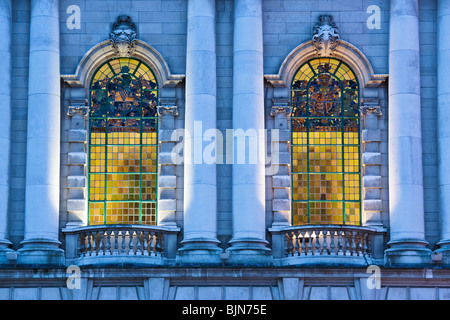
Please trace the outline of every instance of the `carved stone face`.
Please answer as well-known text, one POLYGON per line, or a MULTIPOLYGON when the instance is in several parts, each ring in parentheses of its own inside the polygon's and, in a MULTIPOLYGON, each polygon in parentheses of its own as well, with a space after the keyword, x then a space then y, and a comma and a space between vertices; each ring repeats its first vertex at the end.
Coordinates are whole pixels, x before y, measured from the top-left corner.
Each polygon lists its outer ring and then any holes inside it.
POLYGON ((315 26, 313 30, 313 39, 312 37, 313 44, 317 51, 318 55, 325 56, 331 56, 334 50, 337 46, 339 41, 339 36, 337 31, 337 27, 332 20, 332 16, 324 15, 326 16, 320 16, 320 24, 315 26))
POLYGON ((130 20, 132 19, 121 19, 119 16, 118 22, 114 24, 113 29, 110 35, 111 44, 119 56, 127 56, 131 55, 134 46, 134 42, 137 37, 136 29, 133 23, 130 20))

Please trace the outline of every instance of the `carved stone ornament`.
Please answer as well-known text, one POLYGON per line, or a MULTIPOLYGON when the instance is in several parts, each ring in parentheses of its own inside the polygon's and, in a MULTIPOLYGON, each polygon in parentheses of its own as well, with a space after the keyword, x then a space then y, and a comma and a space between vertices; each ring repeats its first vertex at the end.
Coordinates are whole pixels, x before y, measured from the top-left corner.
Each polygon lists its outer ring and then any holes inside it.
POLYGON ((289 99, 281 98, 276 98, 272 99, 272 105, 270 109, 270 115, 274 117, 279 114, 285 114, 286 116, 290 116, 292 112, 292 107, 289 105, 290 101, 289 99))
POLYGON ((132 55, 137 37, 137 29, 131 18, 128 16, 123 15, 118 17, 116 22, 112 25, 112 31, 110 34, 110 39, 111 45, 118 56, 122 57, 127 57, 132 55))
POLYGON ((69 106, 68 109, 67 115, 70 116, 74 116, 72 115, 78 114, 84 117, 85 116, 86 116, 89 110, 89 107, 84 105, 77 105, 73 106, 69 106))
POLYGON ((333 21, 333 17, 330 15, 323 15, 319 17, 320 23, 313 27, 313 33, 312 42, 316 50, 318 56, 329 56, 333 55, 333 51, 335 50, 339 43, 340 38, 338 32, 338 28, 333 21))
POLYGON ((157 106, 157 110, 159 115, 162 116, 168 114, 173 114, 171 115, 176 116, 179 114, 177 106, 168 106, 162 105, 164 106, 157 106))
POLYGON ((275 105, 271 107, 270 111, 270 115, 274 117, 275 116, 279 114, 284 114, 287 116, 291 115, 292 111, 292 107, 288 105, 275 105))
POLYGON ((373 114, 377 116, 378 117, 382 115, 381 106, 377 105, 364 105, 360 107, 360 111, 362 115, 366 116, 370 114, 373 114))
POLYGON ((368 116, 366 115, 372 114, 376 115, 378 117, 382 115, 382 110, 379 101, 379 99, 373 98, 363 98, 361 102, 360 111, 363 116, 368 116))

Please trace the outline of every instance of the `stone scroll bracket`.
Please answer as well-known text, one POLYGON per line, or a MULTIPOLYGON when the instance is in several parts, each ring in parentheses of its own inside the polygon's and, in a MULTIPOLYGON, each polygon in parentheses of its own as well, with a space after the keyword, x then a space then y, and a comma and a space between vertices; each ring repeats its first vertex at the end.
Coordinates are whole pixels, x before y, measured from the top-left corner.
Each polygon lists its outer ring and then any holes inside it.
POLYGON ((68 136, 69 149, 68 152, 68 166, 69 170, 67 179, 68 195, 67 206, 68 218, 67 227, 74 226, 87 225, 87 179, 86 175, 87 157, 87 148, 88 136, 85 119, 89 111, 87 100, 82 99, 78 100, 71 100, 67 111, 70 121, 68 136))
POLYGON ((382 181, 381 174, 382 156, 380 148, 381 138, 381 131, 378 124, 378 119, 382 114, 382 108, 379 103, 379 99, 371 98, 363 99, 360 109, 361 114, 362 142, 362 191, 362 202, 363 224, 369 226, 382 226, 381 216, 382 208, 382 181))

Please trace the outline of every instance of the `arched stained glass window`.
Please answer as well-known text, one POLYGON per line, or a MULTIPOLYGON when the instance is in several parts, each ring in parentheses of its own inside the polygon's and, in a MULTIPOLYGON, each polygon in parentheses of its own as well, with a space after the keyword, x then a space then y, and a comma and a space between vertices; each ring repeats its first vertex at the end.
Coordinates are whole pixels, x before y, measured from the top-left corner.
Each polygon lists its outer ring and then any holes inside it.
POLYGON ((156 80, 150 68, 140 61, 132 58, 118 58, 106 62, 97 70, 92 80, 90 94, 89 129, 89 194, 88 199, 89 225, 108 224, 142 224, 155 225, 157 204, 158 142, 157 131, 158 123, 156 108, 157 104, 158 88, 156 80))
POLYGON ((291 168, 292 190, 292 212, 294 225, 317 224, 359 225, 361 221, 360 214, 361 210, 360 165, 359 100, 358 83, 353 71, 344 63, 334 58, 318 58, 309 61, 299 68, 292 82, 291 95, 293 110, 291 118, 291 148, 292 159, 291 168))

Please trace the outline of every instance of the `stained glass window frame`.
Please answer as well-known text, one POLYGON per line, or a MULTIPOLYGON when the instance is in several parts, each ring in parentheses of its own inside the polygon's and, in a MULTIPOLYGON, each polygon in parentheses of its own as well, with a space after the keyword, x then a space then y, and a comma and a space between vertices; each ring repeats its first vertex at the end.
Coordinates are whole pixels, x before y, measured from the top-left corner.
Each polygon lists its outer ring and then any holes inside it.
MULTIPOLYGON (((96 69, 91 80, 89 89, 88 148, 88 204, 87 208, 88 214, 88 225, 140 224, 151 225, 156 225, 158 209, 158 143, 159 121, 156 107, 159 96, 159 87, 157 79, 152 69, 142 61, 136 58, 113 58, 104 62, 96 69), (104 105, 109 106, 111 101, 111 82, 119 78, 125 79, 124 75, 139 85, 139 92, 138 107, 140 114, 123 115, 109 114, 110 110, 116 111, 118 108, 108 108, 100 106, 102 110, 97 115, 93 109, 93 92, 102 92, 107 97, 104 105), (108 154, 110 148, 139 149, 139 172, 109 171, 108 154), (125 174, 130 176, 121 182, 132 189, 131 175, 139 176, 139 195, 138 199, 113 200, 108 197, 108 190, 113 188, 108 185, 108 180, 114 176, 120 177, 125 174), (116 131, 109 131, 110 120, 114 120, 130 123, 138 123, 139 140, 138 144, 132 137, 114 140, 109 144, 109 134, 116 131), (104 180, 99 189, 104 189, 103 199, 95 200, 91 197, 92 178, 95 176, 103 176, 104 180), (91 150, 93 146, 99 148, 103 153, 97 155, 105 161, 103 165, 104 170, 99 172, 91 171, 93 156, 91 150), (104 138, 98 143, 92 143, 92 131, 96 121, 104 122, 104 138), (137 215, 107 216, 108 205, 111 205, 111 211, 123 209, 130 209, 130 211, 139 207, 138 221, 132 218, 137 215), (108 69, 111 75, 103 87, 94 87, 108 69), (103 215, 95 218, 91 213, 91 205, 99 207, 103 206, 103 215), (143 159, 150 162, 151 171, 143 171, 143 159), (144 141, 143 134, 148 125, 149 131, 155 133, 144 141), (143 199, 143 188, 149 188, 154 191, 144 195, 150 199, 143 199), (143 212, 144 207, 154 212, 144 217, 143 212), (148 104, 144 113, 144 99, 148 104), (144 177, 148 175, 153 176, 149 181, 144 177), (143 152, 150 147, 151 153, 143 152), (123 222, 127 217, 132 222, 123 222), (119 70, 115 61, 119 61, 119 70), (128 68, 124 70, 122 62, 128 68), (145 185, 145 180, 152 185, 145 185), (124 62, 128 60, 128 65, 124 62), (133 68, 131 73, 129 68, 133 68), (97 77, 100 72, 103 73, 97 77)), ((128 99, 130 91, 125 84, 125 94, 128 99)), ((129 101, 122 98, 123 105, 129 101)), ((130 103, 136 105, 136 101, 132 99, 130 103)), ((138 159, 130 158, 129 163, 138 159)), ((117 197, 121 196, 118 192, 117 197)))
MULTIPOLYGON (((291 170, 291 216, 293 225, 349 225, 360 226, 362 222, 362 194, 361 145, 361 120, 359 111, 360 101, 360 88, 358 79, 352 69, 342 60, 331 57, 325 58, 314 58, 307 61, 300 66, 295 73, 291 83, 290 94, 291 105, 293 109, 291 116, 291 170), (326 127, 331 123, 330 119, 340 119, 340 144, 332 143, 331 146, 341 147, 341 155, 342 168, 340 172, 311 172, 310 154, 312 145, 313 149, 318 147, 322 148, 327 147, 327 144, 311 142, 310 135, 312 131, 310 126, 311 120, 321 121, 328 120, 326 127), (311 116, 310 107, 310 85, 313 80, 318 79, 321 75, 329 75, 339 82, 340 96, 339 95, 340 112, 339 116, 334 115, 328 116, 311 116), (311 199, 311 178, 316 175, 341 175, 342 187, 342 199, 335 198, 322 200, 311 199), (324 208, 332 213, 325 213, 331 217, 325 217, 325 221, 311 221, 311 204, 325 205, 333 205, 329 207, 324 208), (351 153, 357 155, 357 171, 346 171, 344 148, 358 148, 351 153), (344 144, 344 136, 346 125, 351 120, 356 122, 357 142, 344 144), (294 162, 299 163, 294 150, 298 152, 299 148, 306 154, 306 170, 300 171, 294 171, 294 162), (299 135, 294 141, 294 125, 296 121, 304 121, 306 130, 306 142, 303 138, 300 144, 299 135), (346 184, 346 176, 355 178, 357 174, 357 179, 347 180, 349 185, 353 184, 357 185, 357 194, 353 195, 356 199, 350 200, 345 198, 346 184), (306 94, 304 113, 297 114, 295 99, 297 91, 299 95, 306 94), (346 221, 346 211, 350 212, 356 207, 360 208, 356 222, 346 221), (354 115, 346 114, 344 101, 348 97, 352 98, 347 110, 353 109, 354 115), (300 199, 295 190, 306 190, 307 199, 300 199), (342 217, 333 217, 333 211, 338 212, 342 210, 342 217), (301 82, 296 82, 303 77, 303 81, 307 80, 306 86, 301 82), (336 64, 327 67, 323 64, 332 62, 336 64), (355 106, 353 97, 355 93, 358 98, 355 106), (302 218, 296 211, 302 211, 302 218), (349 92, 353 92, 353 95, 345 95, 349 92), (300 177, 304 178, 299 181, 300 177)), ((303 98, 296 101, 304 102, 303 98)))

